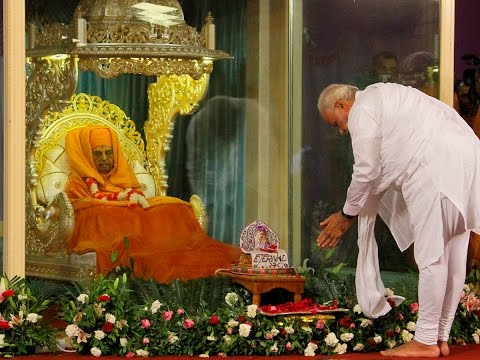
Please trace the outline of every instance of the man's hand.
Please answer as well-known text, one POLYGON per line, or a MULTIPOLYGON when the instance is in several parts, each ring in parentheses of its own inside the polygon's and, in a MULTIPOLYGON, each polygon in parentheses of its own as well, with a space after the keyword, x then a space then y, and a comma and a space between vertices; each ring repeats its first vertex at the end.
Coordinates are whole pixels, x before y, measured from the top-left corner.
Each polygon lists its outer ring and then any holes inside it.
POLYGON ((331 215, 326 219, 319 224, 323 229, 319 235, 317 239, 317 243, 320 248, 324 248, 335 247, 340 239, 353 223, 356 218, 348 219, 342 215, 340 210, 340 212, 331 215))

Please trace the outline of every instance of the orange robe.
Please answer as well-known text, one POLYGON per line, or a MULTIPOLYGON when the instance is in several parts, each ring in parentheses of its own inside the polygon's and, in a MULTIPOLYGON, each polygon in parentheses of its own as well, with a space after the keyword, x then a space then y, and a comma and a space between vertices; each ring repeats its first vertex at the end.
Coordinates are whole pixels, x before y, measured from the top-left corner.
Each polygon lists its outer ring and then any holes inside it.
POLYGON ((99 191, 107 193, 132 188, 141 188, 124 157, 114 133, 112 132, 112 145, 115 163, 113 170, 105 177, 98 173, 93 163, 89 138, 93 127, 89 127, 71 131, 66 137, 66 149, 72 172, 66 191, 75 210, 75 227, 73 236, 68 245, 68 251, 81 254, 95 250, 97 258, 97 272, 105 274, 119 265, 129 266, 133 263, 134 277, 155 279, 162 283, 167 283, 175 279, 188 280, 213 275, 218 268, 230 268, 231 263, 237 262, 240 254, 239 248, 221 242, 207 236, 196 219, 190 204, 179 199, 168 196, 149 198, 150 207, 145 209, 128 201, 108 201, 95 199, 89 187, 85 182, 85 178, 92 178, 97 181, 99 191), (111 262, 111 256, 114 251, 118 254, 117 261, 111 262), (128 238, 128 248, 125 247, 124 238, 128 238))

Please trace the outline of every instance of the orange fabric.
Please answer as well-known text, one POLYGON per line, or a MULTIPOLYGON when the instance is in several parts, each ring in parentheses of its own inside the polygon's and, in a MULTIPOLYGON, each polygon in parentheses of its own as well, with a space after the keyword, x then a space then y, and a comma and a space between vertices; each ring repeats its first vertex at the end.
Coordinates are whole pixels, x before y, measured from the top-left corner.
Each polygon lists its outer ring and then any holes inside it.
POLYGON ((81 253, 95 251, 97 256, 97 272, 105 274, 119 265, 130 266, 130 258, 134 263, 134 276, 142 278, 152 278, 162 283, 167 283, 175 279, 188 280, 213 275, 218 268, 229 268, 230 264, 238 261, 240 254, 239 248, 221 242, 207 236, 201 228, 189 204, 179 199, 165 196, 149 198, 150 207, 145 209, 138 206, 133 206, 127 201, 106 201, 93 198, 89 188, 85 183, 84 178, 89 177, 98 181, 100 191, 121 191, 128 187, 134 188, 138 183, 130 167, 124 168, 118 156, 123 157, 116 136, 112 135, 115 165, 109 177, 104 178, 97 172, 92 160, 90 135, 91 127, 72 131, 66 137, 66 150, 71 162, 72 173, 67 188, 67 194, 72 201, 75 212, 75 227, 73 236, 68 245, 68 252, 81 253), (110 262, 112 251, 118 252, 118 260, 114 263, 110 262), (128 237, 129 247, 125 249, 123 240, 128 237), (133 181, 125 181, 134 177, 133 181))
POLYGON ((112 139, 111 132, 109 129, 105 128, 93 128, 91 132, 89 137, 90 143, 91 148, 94 149, 97 147, 102 146, 108 146, 112 147, 112 139))

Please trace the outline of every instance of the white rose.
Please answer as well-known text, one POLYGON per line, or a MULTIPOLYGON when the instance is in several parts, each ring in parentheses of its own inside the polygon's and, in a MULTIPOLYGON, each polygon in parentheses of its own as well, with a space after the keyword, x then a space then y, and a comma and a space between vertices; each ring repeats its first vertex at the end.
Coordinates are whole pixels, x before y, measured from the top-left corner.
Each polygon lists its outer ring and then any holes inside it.
POLYGON ((120 346, 122 347, 126 347, 128 343, 128 340, 125 338, 120 338, 120 346))
POLYGON ((293 327, 289 326, 286 326, 284 329, 287 334, 293 334, 294 332, 294 331, 293 327))
POLYGON ((5 334, 0 334, 0 348, 3 348, 5 341, 4 343, 5 334))
POLYGON ((74 324, 71 324, 66 327, 65 332, 68 337, 72 337, 77 336, 79 332, 79 328, 78 326, 74 324))
POLYGON ((100 357, 102 354, 101 350, 96 347, 92 347, 90 351, 92 355, 96 357, 100 357))
POLYGON ((88 299, 88 295, 86 294, 81 294, 77 297, 77 301, 83 304, 85 304, 88 299))
POLYGON ((231 341, 231 337, 227 335, 224 335, 223 338, 224 342, 227 344, 231 341))
POLYGON ((302 326, 302 330, 308 333, 312 333, 312 329, 308 326, 302 326))
POLYGON ((362 343, 358 343, 353 347, 353 351, 362 351, 365 347, 362 343))
POLYGON ((216 336, 210 335, 208 337, 207 335, 207 340, 211 341, 215 341, 218 340, 214 337, 216 336))
POLYGON ((372 320, 368 319, 363 319, 361 322, 360 327, 364 328, 372 325, 372 320))
POLYGON ((412 340, 413 336, 410 332, 404 329, 405 330, 402 330, 401 336, 405 343, 406 342, 410 342, 408 341, 412 340))
POLYGON ((231 293, 227 293, 225 297, 225 302, 230 306, 231 306, 235 305, 238 301, 239 298, 237 294, 233 292, 229 292, 231 293))
POLYGON ((333 351, 338 354, 342 354, 346 353, 347 349, 347 344, 342 344, 338 343, 334 349, 333 351))
POLYGON ((406 327, 409 331, 414 332, 416 329, 416 323, 411 321, 407 323, 406 327))
POLYGON ((173 344, 177 342, 179 340, 178 336, 174 335, 176 334, 172 332, 169 332, 168 335, 168 339, 169 343, 173 344))
POLYGON ((251 329, 251 326, 243 323, 244 324, 240 324, 239 329, 239 335, 243 337, 248 337, 250 333, 251 329))
POLYGON ((473 333, 472 336, 474 340, 475 344, 480 344, 480 337, 477 333, 473 333))
POLYGON ((343 342, 348 342, 354 338, 354 334, 352 333, 344 333, 340 335, 340 340, 345 341, 343 342))
POLYGON ((335 334, 336 333, 330 332, 325 338, 325 342, 328 346, 333 347, 338 343, 338 340, 335 334))
POLYGON ((271 331, 270 331, 273 336, 275 336, 279 334, 279 330, 275 329, 277 328, 272 328, 271 331))
POLYGON ((106 312, 105 318, 107 322, 111 322, 109 323, 115 324, 116 320, 116 318, 113 314, 107 313, 106 312))
POLYGON ((39 315, 35 313, 29 313, 26 318, 26 320, 32 323, 37 323, 37 321, 42 319, 42 316, 39 315))
POLYGON ((19 301, 27 300, 28 298, 28 296, 20 294, 17 296, 17 297, 19 301))
POLYGON ((396 346, 396 341, 394 340, 387 340, 386 343, 388 348, 390 349, 396 346))
POLYGON ((136 355, 139 356, 143 357, 147 357, 149 356, 149 352, 145 350, 141 349, 137 350, 136 351, 136 355))
POLYGON ((317 348, 319 347, 315 344, 311 342, 309 342, 309 343, 304 351, 304 355, 307 356, 315 356, 315 350, 319 349, 317 348))
POLYGON ((394 294, 394 293, 390 288, 386 288, 385 291, 385 296, 388 297, 393 296, 394 294))
POLYGON ((101 340, 107 335, 101 330, 96 330, 95 329, 94 334, 95 339, 100 340, 101 340))
POLYGON ((354 306, 353 311, 354 312, 358 314, 362 313, 362 309, 361 308, 358 304, 354 306))
POLYGON ((234 328, 238 326, 239 324, 239 322, 235 320, 231 319, 230 319, 227 324, 229 327, 234 328))
POLYGON ((255 318, 257 311, 257 305, 253 304, 247 306, 247 316, 251 318, 255 318))
POLYGON ((378 344, 382 342, 382 337, 378 335, 373 338, 376 344, 378 344))
POLYGON ((271 346, 270 349, 271 352, 278 352, 278 349, 277 342, 275 342, 274 345, 271 346))
POLYGON ((199 357, 204 358, 208 358, 209 356, 209 354, 207 353, 203 353, 205 354, 200 354, 199 357))
POLYGON ((153 314, 157 313, 157 312, 162 305, 162 303, 161 303, 157 300, 156 300, 152 303, 151 308, 151 313, 153 314))

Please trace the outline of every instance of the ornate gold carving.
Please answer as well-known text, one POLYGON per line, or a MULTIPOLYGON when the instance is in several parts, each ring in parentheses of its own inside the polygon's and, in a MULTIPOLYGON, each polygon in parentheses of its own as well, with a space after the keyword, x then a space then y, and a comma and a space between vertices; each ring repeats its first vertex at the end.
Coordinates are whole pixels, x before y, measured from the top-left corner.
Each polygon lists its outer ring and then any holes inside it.
POLYGON ((140 134, 135 128, 135 123, 116 105, 103 100, 97 96, 92 96, 83 93, 72 96, 66 108, 60 112, 50 112, 45 115, 43 127, 43 134, 34 157, 34 167, 38 174, 43 165, 43 153, 58 143, 59 139, 72 129, 89 125, 97 124, 100 125, 113 126, 119 130, 119 141, 127 158, 131 162, 137 160, 146 167, 145 144, 140 134))
POLYGON ((170 144, 175 118, 179 113, 183 115, 192 113, 197 109, 198 103, 205 95, 208 85, 209 74, 204 74, 197 81, 188 75, 163 75, 157 78, 157 82, 149 85, 148 91, 149 105, 149 114, 148 121, 146 121, 144 127, 147 144, 146 148, 148 163, 148 168, 156 183, 157 189, 157 194, 166 195, 168 177, 166 173, 165 162, 166 153, 170 150, 170 144))
POLYGON ((29 24, 29 45, 27 49, 27 54, 30 56, 37 56, 59 54, 65 53, 72 46, 73 30, 71 24, 56 23, 43 23, 40 28, 33 22, 29 24))
POLYGON ((200 224, 200 225, 205 232, 206 234, 208 231, 208 219, 206 209, 204 204, 200 197, 197 195, 192 195, 190 199, 190 203, 192 207, 194 213, 200 224))
POLYGON ((152 76, 169 75, 174 74, 179 75, 186 74, 195 79, 199 79, 204 73, 211 73, 213 67, 211 61, 205 61, 189 59, 161 58, 112 58, 90 56, 84 57, 80 63, 80 69, 84 71, 93 71, 99 76, 105 78, 112 78, 124 73, 137 74, 142 74, 148 76, 152 76))
POLYGON ((65 104, 67 99, 74 93, 76 85, 76 71, 75 60, 68 56, 62 57, 36 57, 28 59, 26 94, 26 157, 27 161, 26 178, 26 237, 27 249, 32 249, 36 244, 48 241, 48 234, 42 233, 38 227, 39 214, 44 210, 37 204, 34 194, 38 176, 33 156, 37 148, 43 124, 43 116, 47 109, 59 109, 65 104))

